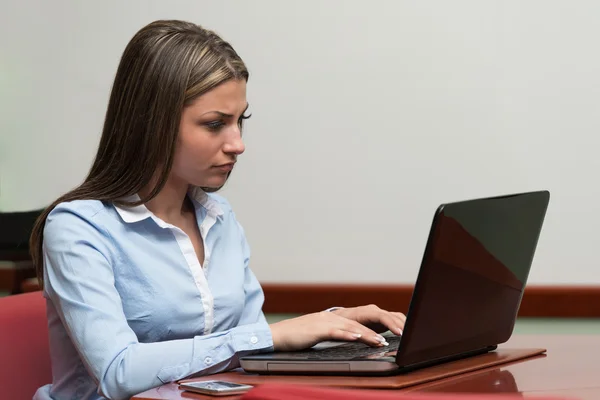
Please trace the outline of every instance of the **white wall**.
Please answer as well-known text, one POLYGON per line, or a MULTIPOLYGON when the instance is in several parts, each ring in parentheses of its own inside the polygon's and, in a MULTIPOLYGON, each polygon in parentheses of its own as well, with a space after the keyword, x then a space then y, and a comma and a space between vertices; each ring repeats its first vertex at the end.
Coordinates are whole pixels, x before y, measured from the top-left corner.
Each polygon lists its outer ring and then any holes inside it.
POLYGON ((0 10, 0 135, 1 210, 17 210, 43 206, 83 180, 95 152, 110 86, 121 53, 131 36, 146 23, 159 18, 187 19, 214 29, 234 45, 250 67, 249 98, 253 115, 247 126, 247 151, 225 191, 247 231, 253 250, 253 267, 261 281, 326 282, 411 282, 415 279, 434 208, 443 201, 548 188, 553 196, 530 279, 530 283, 599 284, 597 212, 599 156, 600 54, 600 2, 556 0, 438 1, 140 1, 3 1, 0 10))

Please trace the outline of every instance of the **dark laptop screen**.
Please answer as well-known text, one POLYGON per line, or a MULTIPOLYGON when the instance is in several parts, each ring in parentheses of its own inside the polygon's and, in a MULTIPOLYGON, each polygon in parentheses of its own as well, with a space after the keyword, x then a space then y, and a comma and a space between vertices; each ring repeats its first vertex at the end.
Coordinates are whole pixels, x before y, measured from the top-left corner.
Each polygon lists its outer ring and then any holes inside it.
POLYGON ((409 316, 398 355, 399 365, 406 365, 456 354, 505 342, 511 335, 522 294, 530 269, 549 200, 549 193, 544 191, 509 196, 453 203, 441 206, 435 217, 409 311, 409 316))

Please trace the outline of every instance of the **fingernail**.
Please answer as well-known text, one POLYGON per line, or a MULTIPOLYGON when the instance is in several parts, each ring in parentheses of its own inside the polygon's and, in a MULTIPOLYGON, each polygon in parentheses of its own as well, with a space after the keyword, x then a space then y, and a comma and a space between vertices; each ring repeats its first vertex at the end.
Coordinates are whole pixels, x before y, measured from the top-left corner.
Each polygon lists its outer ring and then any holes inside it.
POLYGON ((351 335, 356 338, 359 338, 363 335, 355 333, 351 335))
POLYGON ((384 346, 388 346, 389 344, 386 340, 386 339, 379 335, 378 335, 374 338, 384 346))
POLYGON ((398 334, 398 335, 402 335, 403 334, 403 330, 399 328, 396 328, 396 330, 398 334))

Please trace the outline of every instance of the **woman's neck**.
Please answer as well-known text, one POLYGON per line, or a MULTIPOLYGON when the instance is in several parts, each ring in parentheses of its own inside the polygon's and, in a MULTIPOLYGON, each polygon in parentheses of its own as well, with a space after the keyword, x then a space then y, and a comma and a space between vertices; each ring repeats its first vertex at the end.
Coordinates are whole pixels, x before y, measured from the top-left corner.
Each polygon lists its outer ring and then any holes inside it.
MULTIPOLYGON (((155 215, 164 221, 172 224, 177 225, 189 211, 189 207, 185 199, 190 185, 180 182, 176 182, 170 178, 161 190, 156 197, 146 203, 145 206, 155 215)), ((144 189, 138 194, 142 197, 148 193, 151 189, 144 189)))

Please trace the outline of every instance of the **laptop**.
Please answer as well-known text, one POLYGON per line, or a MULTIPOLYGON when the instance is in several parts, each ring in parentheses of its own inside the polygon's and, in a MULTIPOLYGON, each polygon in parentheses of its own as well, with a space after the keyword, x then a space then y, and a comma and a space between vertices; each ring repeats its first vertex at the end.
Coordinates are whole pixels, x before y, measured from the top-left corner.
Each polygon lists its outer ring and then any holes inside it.
POLYGON ((385 332, 389 346, 374 348, 362 343, 350 342, 324 342, 306 350, 291 352, 275 352, 244 356, 240 360, 241 367, 248 372, 263 374, 374 375, 399 374, 437 364, 490 352, 509 339, 512 333, 526 283, 529 274, 551 194, 547 191, 537 191, 442 204, 436 210, 410 303, 402 337, 385 332))

